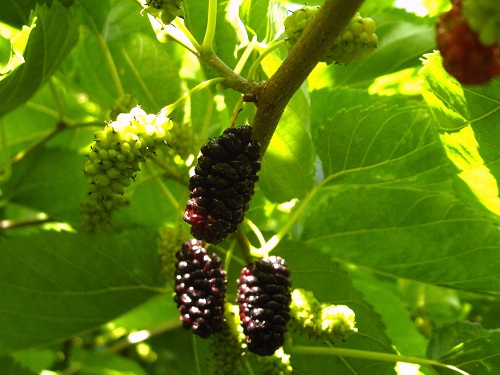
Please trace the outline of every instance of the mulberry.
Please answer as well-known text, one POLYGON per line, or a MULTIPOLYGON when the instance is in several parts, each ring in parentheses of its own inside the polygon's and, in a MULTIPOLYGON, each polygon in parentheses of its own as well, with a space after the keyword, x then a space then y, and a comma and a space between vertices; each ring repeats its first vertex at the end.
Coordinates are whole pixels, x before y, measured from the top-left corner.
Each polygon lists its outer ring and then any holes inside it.
POLYGON ((472 30, 462 11, 462 0, 453 1, 453 5, 451 10, 440 15, 436 25, 437 39, 437 46, 443 59, 443 66, 445 70, 462 84, 482 84, 486 83, 496 76, 500 74, 500 49, 499 45, 483 46, 479 40, 477 33, 472 30))
POLYGON ((241 324, 246 337, 247 345, 249 351, 261 356, 272 356, 276 350, 284 344, 284 335, 287 329, 287 324, 290 318, 290 304, 291 298, 290 289, 291 283, 289 278, 290 273, 284 260, 279 257, 272 256, 267 260, 262 259, 258 260, 242 270, 238 283, 238 294, 237 301, 239 305, 241 324))
MULTIPOLYGON (((357 12, 343 33, 334 42, 327 50, 320 61, 330 64, 334 62, 347 64, 355 60, 360 60, 366 55, 372 52, 377 48, 378 38, 374 32, 376 28, 375 22, 370 18, 364 18, 357 12)), ((320 10, 320 6, 304 6, 287 17, 284 22, 287 39, 285 44, 289 50, 296 44, 305 29, 312 21, 315 16, 320 10)))
POLYGON ((231 233, 236 232, 238 225, 243 221, 245 213, 248 209, 250 200, 254 192, 254 186, 258 179, 257 173, 260 169, 259 155, 260 151, 260 143, 252 139, 252 129, 250 126, 226 129, 221 136, 206 143, 201 149, 202 154, 195 169, 195 174, 191 177, 189 186, 190 192, 183 220, 192 225, 191 232, 195 238, 214 244, 218 244, 231 233))
POLYGON ((184 243, 181 250, 176 253, 177 261, 175 275, 175 295, 174 300, 177 305, 184 328, 191 329, 193 333, 203 338, 207 338, 214 333, 222 331, 224 320, 224 301, 226 290, 226 273, 222 268, 222 260, 215 254, 209 254, 203 246, 202 241, 192 240, 184 243))

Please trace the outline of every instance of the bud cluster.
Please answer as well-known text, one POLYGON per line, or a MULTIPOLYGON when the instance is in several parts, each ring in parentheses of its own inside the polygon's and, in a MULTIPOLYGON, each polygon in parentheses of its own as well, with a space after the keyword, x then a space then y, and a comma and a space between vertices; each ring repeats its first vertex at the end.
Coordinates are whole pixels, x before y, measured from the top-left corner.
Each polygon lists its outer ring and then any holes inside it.
POLYGON ((139 164, 144 161, 149 155, 154 154, 158 147, 169 144, 172 135, 168 131, 172 126, 172 120, 162 114, 156 115, 147 113, 139 107, 135 107, 128 113, 119 114, 116 120, 106 126, 104 130, 96 132, 94 136, 95 141, 87 160, 84 165, 84 174, 89 183, 89 194, 104 199, 113 194, 124 195, 124 187, 130 186, 130 181, 140 169, 139 164))
MULTIPOLYGON (((377 48, 378 42, 378 38, 375 33, 376 25, 372 18, 364 18, 358 13, 356 13, 345 30, 343 32, 325 52, 320 61, 330 64, 334 62, 346 64, 356 60, 360 60, 366 55, 373 52, 377 48)), ((306 27, 311 23, 315 16, 320 10, 320 6, 304 6, 287 17, 284 22, 287 39, 285 44, 289 50, 294 46, 301 36, 306 27)))
POLYGON ((290 307, 292 320, 294 327, 308 335, 317 338, 334 342, 339 341, 345 341, 349 336, 358 331, 355 327, 355 314, 350 308, 344 305, 336 305, 320 303, 315 297, 312 292, 301 289, 295 289, 292 293, 292 302, 290 307))

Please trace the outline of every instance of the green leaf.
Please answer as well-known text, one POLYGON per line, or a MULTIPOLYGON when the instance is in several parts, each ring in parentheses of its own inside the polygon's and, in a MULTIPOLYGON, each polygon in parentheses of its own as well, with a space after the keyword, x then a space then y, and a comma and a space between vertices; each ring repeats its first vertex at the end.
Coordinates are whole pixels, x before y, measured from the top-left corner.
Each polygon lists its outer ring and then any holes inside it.
POLYGON ((127 330, 135 330, 150 329, 159 325, 166 324, 173 325, 177 323, 180 327, 181 323, 179 317, 179 313, 175 303, 171 295, 159 295, 134 309, 119 317, 111 322, 114 327, 119 327, 124 328, 127 330))
POLYGON ((0 71, 0 81, 4 79, 10 75, 17 68, 22 65, 25 61, 23 55, 31 32, 35 26, 34 18, 29 26, 23 26, 20 32, 11 39, 11 51, 10 58, 8 62, 0 71))
POLYGON ((51 368, 51 367, 57 359, 57 354, 55 350, 49 349, 33 349, 29 350, 21 351, 14 352, 10 355, 19 363, 35 372, 37 374, 41 373, 45 369, 51 368))
MULTIPOLYGON (((385 327, 380 317, 366 301, 361 294, 353 285, 346 271, 326 256, 311 248, 307 244, 299 242, 282 241, 272 254, 285 258, 291 274, 292 288, 302 288, 313 291, 319 302, 340 305, 346 305, 353 310, 356 316, 356 326, 359 331, 344 342, 334 343, 336 347, 349 348, 386 353, 394 353, 391 343, 385 332, 385 327)), ((306 356, 295 353, 291 357, 293 370, 303 373, 316 374, 323 370, 329 373, 348 373, 377 375, 386 374, 394 374, 394 363, 368 362, 364 360, 337 356, 327 357, 322 356, 312 360, 306 356)), ((296 334, 292 337, 299 345, 318 345, 315 341, 303 338, 296 334)))
POLYGON ((52 219, 63 221, 78 222, 80 215, 80 205, 87 197, 88 183, 84 177, 82 170, 85 159, 83 155, 60 149, 48 149, 44 148, 34 152, 15 165, 11 178, 4 187, 4 192, 10 202, 25 206, 48 214, 52 219), (52 165, 57 161, 57 169, 52 165))
POLYGON ((181 48, 174 43, 161 44, 155 38, 147 18, 140 15, 140 8, 132 2, 120 3, 106 11, 110 4, 105 4, 93 7, 86 3, 82 3, 79 8, 79 15, 83 24, 80 41, 63 68, 64 75, 68 79, 77 82, 80 90, 86 93, 92 101, 109 110, 123 94, 131 94, 148 113, 156 113, 164 106, 173 102, 181 95, 179 71, 181 66, 182 53, 181 48))
POLYGON ((49 232, 24 238, 9 238, 1 240, 2 251, 0 255, 0 283, 2 290, 0 297, 0 329, 1 333, 0 344, 15 350, 26 349, 55 342, 97 327, 133 308, 161 292, 162 280, 160 267, 157 261, 155 236, 141 231, 131 231, 118 234, 93 235, 49 232))
POLYGON ((370 17, 375 20, 377 27, 375 32, 379 39, 378 47, 376 51, 369 55, 364 57, 361 61, 353 62, 347 66, 339 65, 332 66, 331 71, 335 84, 367 88, 375 78, 408 68, 422 65, 420 59, 423 54, 431 51, 435 46, 435 27, 433 23, 425 19, 399 9, 384 9, 382 13, 372 14, 362 14, 363 17, 370 17))
MULTIPOLYGON (((491 331, 486 330, 478 324, 467 322, 455 322, 442 328, 436 332, 432 339, 428 350, 429 354, 443 363, 455 366, 465 371, 470 374, 478 375, 489 374, 497 374, 500 370, 500 334, 499 330, 491 331)), ((440 367, 434 367, 441 374, 450 374, 451 372, 440 367)))
POLYGON ((175 101, 181 94, 181 82, 179 76, 179 72, 181 65, 181 53, 175 44, 162 45, 150 37, 141 34, 137 34, 119 43, 111 43, 112 56, 116 59, 116 64, 125 92, 130 93, 140 102, 142 108, 149 113, 157 113, 163 107, 175 101))
POLYGON ((2 355, 0 358, 0 368, 2 368, 2 374, 9 375, 17 375, 21 374, 26 375, 34 375, 39 374, 25 367, 18 363, 11 357, 2 355))
POLYGON ((80 370, 79 372, 83 373, 86 375, 100 375, 104 374, 123 375, 147 375, 146 370, 136 361, 131 358, 125 358, 117 353, 103 352, 85 349, 76 347, 72 351, 70 361, 71 366, 80 370))
POLYGON ((310 108, 307 98, 299 91, 294 97, 286 108, 279 125, 262 160, 262 169, 259 175, 260 179, 259 183, 267 198, 272 202, 284 202, 303 197, 314 185, 314 154, 309 131, 309 118, 310 108))
POLYGON ((244 0, 241 6, 240 15, 246 26, 251 29, 254 34, 256 35, 258 40, 261 41, 266 39, 269 20, 268 19, 268 13, 270 9, 270 1, 268 0, 261 1, 251 0, 244 0))
POLYGON ((383 107, 377 106, 365 110, 355 109, 340 111, 326 120, 313 117, 314 141, 323 165, 325 177, 308 206, 304 217, 302 238, 313 248, 386 274, 473 291, 490 292, 498 291, 499 283, 496 270, 492 265, 499 257, 500 235, 496 221, 490 221, 467 206, 455 195, 452 169, 430 125, 431 119, 424 110, 416 108, 383 107))
POLYGON ((461 343, 479 338, 482 338, 490 335, 490 331, 484 328, 481 324, 466 321, 462 322, 456 321, 455 322, 446 324, 434 332, 433 334, 427 350, 427 357, 431 359, 438 359, 448 353, 461 343))
POLYGON ((364 299, 372 305, 374 309, 380 316, 386 327, 386 333, 390 338, 398 352, 402 354, 417 357, 425 357, 425 350, 427 346, 427 341, 422 334, 418 331, 416 326, 410 317, 407 307, 398 294, 397 286, 395 280, 375 275, 359 268, 352 267, 347 271, 357 290, 362 291, 364 299))
POLYGON ((461 85, 443 70, 441 55, 437 52, 427 55, 421 72, 424 78, 424 96, 436 120, 437 129, 442 133, 440 138, 450 159, 460 171, 459 177, 464 180, 482 204, 493 213, 500 215, 500 198, 498 188, 498 182, 500 178, 500 150, 497 145, 500 138, 500 129, 497 125, 500 112, 500 80, 494 80, 484 86, 471 86, 461 85))
POLYGON ((78 23, 76 17, 69 11, 57 2, 54 2, 50 10, 46 5, 38 6, 33 14, 36 18, 36 26, 31 32, 24 56, 26 62, 6 78, 0 81, 0 118, 32 97, 39 88, 44 85, 71 50, 78 40, 78 23))

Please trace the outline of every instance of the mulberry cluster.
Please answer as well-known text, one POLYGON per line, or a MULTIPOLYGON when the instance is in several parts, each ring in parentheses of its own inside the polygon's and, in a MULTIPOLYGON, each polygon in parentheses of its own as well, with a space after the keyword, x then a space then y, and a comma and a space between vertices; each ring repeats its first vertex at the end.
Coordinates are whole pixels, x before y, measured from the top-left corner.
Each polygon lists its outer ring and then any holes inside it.
POLYGON ((172 121, 168 118, 161 114, 157 115, 148 114, 139 107, 134 107, 130 112, 118 115, 117 120, 107 125, 104 130, 96 132, 94 137, 95 141, 87 160, 84 165, 84 174, 89 183, 89 195, 95 194, 100 200, 104 200, 112 194, 124 195, 124 190, 139 170, 139 163, 145 160, 148 155, 153 154, 158 147, 170 143, 171 135, 168 131, 172 126, 172 121))
POLYGON ((260 259, 244 268, 238 281, 238 294, 237 301, 239 305, 241 324, 246 337, 247 346, 249 351, 261 356, 271 356, 284 342, 284 335, 287 329, 287 324, 290 318, 290 301, 291 297, 290 290, 291 283, 289 278, 290 273, 284 260, 279 257, 271 256, 268 260, 260 259))
POLYGON ((463 12, 470 26, 478 35, 480 41, 483 45, 488 46, 495 44, 500 45, 500 3, 496 0, 463 0, 463 12))
POLYGON ((177 17, 184 18, 184 11, 183 0, 147 0, 144 6, 144 11, 156 17, 161 18, 162 22, 166 25, 173 21, 177 17))
POLYGON ((221 259, 215 254, 209 254, 203 246, 202 241, 192 240, 184 243, 181 250, 176 253, 177 261, 175 275, 175 295, 174 299, 180 313, 184 328, 191 329, 193 333, 203 338, 207 338, 212 334, 219 332, 223 329, 224 315, 224 301, 226 290, 226 273, 222 268, 221 259))
POLYGON ((252 129, 250 126, 226 129, 221 136, 206 143, 201 149, 202 154, 195 169, 195 174, 191 177, 189 186, 190 192, 183 219, 191 225, 191 233, 195 238, 214 244, 218 244, 230 234, 236 232, 238 225, 243 221, 245 213, 248 209, 250 200, 254 192, 254 186, 258 178, 257 173, 260 169, 259 155, 260 151, 260 143, 252 139, 252 129))
POLYGON ((500 74, 500 47, 496 44, 488 46, 481 44, 477 33, 473 31, 467 20, 463 14, 462 4, 462 0, 454 0, 450 11, 441 14, 436 25, 437 41, 437 46, 443 59, 443 66, 445 70, 462 84, 482 84, 486 83, 496 76, 500 74))
MULTIPOLYGON (((377 48, 378 42, 378 36, 374 34, 376 27, 375 22, 370 18, 364 18, 357 12, 343 33, 334 42, 327 50, 320 60, 328 64, 334 62, 347 64, 356 60, 360 60, 366 55, 372 52, 377 48)), ((320 10, 320 6, 304 6, 287 17, 284 22, 287 39, 285 44, 289 50, 294 46, 301 36, 306 27, 310 24, 315 16, 320 10)))
POLYGON ((193 128, 187 124, 184 123, 180 124, 175 124, 170 131, 172 135, 173 140, 172 145, 172 151, 179 155, 181 159, 186 160, 192 155, 196 156, 199 150, 197 146, 198 142, 198 138, 193 128))
POLYGON ((290 307, 293 326, 300 331, 312 337, 334 342, 339 341, 345 341, 349 336, 358 331, 355 327, 355 314, 349 307, 342 305, 321 304, 314 296, 312 292, 301 289, 295 289, 292 294, 292 302, 290 307))

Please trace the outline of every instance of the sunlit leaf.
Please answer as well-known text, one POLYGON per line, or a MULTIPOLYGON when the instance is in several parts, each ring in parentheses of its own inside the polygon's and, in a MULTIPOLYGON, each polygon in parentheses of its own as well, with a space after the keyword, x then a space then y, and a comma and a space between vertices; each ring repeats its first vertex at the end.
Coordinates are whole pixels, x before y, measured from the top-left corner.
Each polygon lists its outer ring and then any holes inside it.
POLYGON ((496 214, 500 214, 500 202, 498 184, 500 177, 500 150, 497 145, 500 134, 498 123, 500 119, 500 80, 494 80, 488 84, 481 86, 471 86, 461 85, 443 70, 441 56, 437 52, 426 56, 422 73, 425 85, 424 96, 436 120, 437 129, 442 133, 441 140, 450 158, 460 171, 459 175, 467 184, 485 207, 496 214))
POLYGON ((311 246, 322 250, 333 256, 354 262, 386 274, 477 291, 496 291, 500 280, 491 262, 499 257, 500 233, 495 222, 486 220, 463 203, 456 195, 453 182, 453 171, 431 126, 431 119, 424 110, 413 108, 400 108, 374 107, 366 110, 356 109, 339 112, 326 120, 313 118, 313 125, 316 130, 314 141, 323 164, 325 179, 306 211, 302 238, 311 246))

